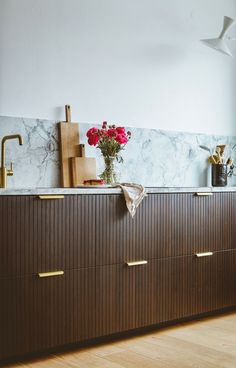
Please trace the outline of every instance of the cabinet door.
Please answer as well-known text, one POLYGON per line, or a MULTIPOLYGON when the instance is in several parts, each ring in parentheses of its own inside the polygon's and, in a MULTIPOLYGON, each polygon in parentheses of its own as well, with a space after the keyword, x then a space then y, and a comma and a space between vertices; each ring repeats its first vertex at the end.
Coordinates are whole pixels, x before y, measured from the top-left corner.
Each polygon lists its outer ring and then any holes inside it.
POLYGON ((150 259, 159 257, 166 244, 164 243, 166 231, 165 226, 165 222, 166 218, 162 216, 161 212, 162 204, 159 204, 163 197, 156 195, 148 195, 141 203, 134 218, 132 218, 127 209, 123 195, 102 195, 96 198, 97 227, 96 234, 96 265, 102 265, 123 264, 127 261, 133 261, 141 259, 150 259))
POLYGON ((219 193, 215 193, 211 196, 192 196, 192 198, 188 205, 187 231, 188 235, 189 243, 192 248, 193 253, 196 253, 210 251, 219 251, 227 249, 236 249, 236 243, 234 219, 236 218, 236 193, 224 192, 219 193))
POLYGON ((61 276, 44 278, 34 277, 20 277, 16 279, 0 279, 0 286, 1 300, 0 307, 0 360, 33 352, 37 352, 63 345, 82 341, 95 336, 95 268, 77 270, 75 271, 69 271, 61 276))
POLYGON ((125 264, 98 267, 96 271, 97 292, 96 303, 96 334, 101 336, 123 331, 175 320, 229 307, 236 306, 236 289, 235 285, 236 275, 236 251, 215 252, 212 256, 198 258, 194 255, 182 257, 169 258, 149 261, 147 265, 129 267, 125 264))
POLYGON ((160 258, 182 256, 200 252, 217 251, 236 248, 236 232, 234 224, 234 220, 236 217, 236 193, 222 192, 207 196, 198 196, 194 193, 175 193, 157 194, 149 195, 136 215, 137 228, 135 232, 135 245, 137 249, 142 249, 141 256, 148 259, 153 258, 160 258))
POLYGON ((183 257, 169 258, 157 261, 157 313, 157 322, 164 322, 183 318, 236 306, 236 289, 235 285, 236 277, 236 250, 216 252, 213 255, 199 258, 195 255, 183 257))
POLYGON ((236 217, 236 193, 215 193, 211 196, 202 197, 194 195, 194 193, 181 193, 149 194, 140 205, 133 220, 127 211, 123 195, 104 195, 96 198, 97 227, 96 244, 97 254, 96 261, 97 265, 121 264, 128 260, 133 261, 141 259, 154 259, 190 255, 194 253, 230 249, 234 249, 236 245, 236 230, 232 220, 236 217))
POLYGON ((192 271, 195 277, 196 295, 196 313, 203 313, 213 311, 219 309, 236 306, 236 289, 235 285, 236 279, 236 250, 232 250, 230 251, 215 252, 212 256, 207 257, 195 258, 194 257, 192 271))
POLYGON ((187 259, 181 258, 161 260, 154 260, 145 265, 130 267, 126 265, 115 265, 99 267, 96 272, 97 292, 96 315, 96 326, 98 335, 106 335, 122 331, 153 325, 162 322, 176 319, 187 315, 191 315, 193 309, 192 305, 193 301, 192 297, 194 293, 193 282, 191 275, 192 258, 187 256, 187 259))
POLYGON ((95 223, 94 196, 82 195, 84 196, 67 196, 63 199, 41 200, 37 197, 27 196, 16 196, 10 197, 0 196, 0 232, 1 236, 0 263, 0 277, 14 277, 52 270, 63 269, 75 269, 94 266, 95 262, 95 223))

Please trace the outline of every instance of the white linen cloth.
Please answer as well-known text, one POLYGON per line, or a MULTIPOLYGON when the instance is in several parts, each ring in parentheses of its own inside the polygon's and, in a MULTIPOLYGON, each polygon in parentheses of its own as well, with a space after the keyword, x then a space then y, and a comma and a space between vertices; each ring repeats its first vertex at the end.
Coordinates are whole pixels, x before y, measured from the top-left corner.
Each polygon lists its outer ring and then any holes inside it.
POLYGON ((133 218, 136 212, 137 208, 147 194, 145 189, 142 185, 133 183, 117 183, 112 187, 120 187, 123 191, 126 203, 127 208, 132 217, 133 218))

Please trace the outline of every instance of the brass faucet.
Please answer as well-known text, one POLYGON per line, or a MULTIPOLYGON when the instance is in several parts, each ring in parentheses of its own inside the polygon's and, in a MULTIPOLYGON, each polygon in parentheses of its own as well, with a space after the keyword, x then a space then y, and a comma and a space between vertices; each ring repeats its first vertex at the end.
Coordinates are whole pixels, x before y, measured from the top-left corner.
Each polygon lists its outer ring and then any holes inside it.
POLYGON ((13 176, 14 172, 13 171, 13 163, 11 162, 10 170, 5 167, 5 142, 8 140, 14 139, 18 139, 19 141, 19 145, 23 145, 23 140, 20 134, 15 134, 13 135, 4 136, 1 143, 1 158, 0 177, 0 188, 6 188, 7 186, 7 176, 13 176))

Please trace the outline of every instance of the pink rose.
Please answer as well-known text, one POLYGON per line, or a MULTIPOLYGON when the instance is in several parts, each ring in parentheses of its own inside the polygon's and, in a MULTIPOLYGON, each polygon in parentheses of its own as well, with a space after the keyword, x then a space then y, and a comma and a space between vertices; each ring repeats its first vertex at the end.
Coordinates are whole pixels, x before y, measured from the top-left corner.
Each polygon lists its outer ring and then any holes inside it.
POLYGON ((88 138, 88 141, 89 145, 93 145, 96 146, 99 140, 99 132, 98 128, 90 128, 87 132, 86 134, 88 138))
POLYGON ((99 136, 94 134, 95 135, 91 135, 88 139, 88 144, 91 145, 96 146, 99 140, 99 136))
POLYGON ((107 135, 112 138, 116 138, 117 137, 117 133, 116 129, 112 128, 110 128, 109 130, 108 128, 107 135))
POLYGON ((90 128, 87 132, 86 134, 88 138, 93 135, 98 133, 98 128, 90 128))
POLYGON ((122 144, 126 144, 128 141, 128 136, 127 138, 126 134, 118 134, 115 139, 118 143, 122 144))
POLYGON ((123 127, 117 127, 116 130, 118 134, 125 134, 125 128, 123 127))
POLYGON ((108 131, 105 129, 101 129, 99 133, 101 137, 104 137, 108 135, 108 131))

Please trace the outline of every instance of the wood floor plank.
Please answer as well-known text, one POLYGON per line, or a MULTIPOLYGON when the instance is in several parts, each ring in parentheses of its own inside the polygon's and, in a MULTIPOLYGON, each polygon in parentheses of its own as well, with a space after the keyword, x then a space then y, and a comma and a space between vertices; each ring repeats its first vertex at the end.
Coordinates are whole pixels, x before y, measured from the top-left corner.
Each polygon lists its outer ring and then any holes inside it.
POLYGON ((157 360, 167 365, 171 364, 171 366, 191 367, 194 362, 203 367, 210 368, 215 368, 215 361, 213 365, 212 362, 204 359, 200 353, 200 349, 196 349, 194 350, 192 344, 186 347, 185 342, 175 341, 174 340, 170 341, 170 338, 165 338, 165 336, 158 338, 154 336, 149 336, 142 339, 143 340, 136 341, 133 345, 132 343, 126 344, 127 349, 135 352, 145 357, 149 357, 157 360))
POLYGON ((43 359, 34 360, 30 362, 19 362, 14 365, 8 366, 10 368, 116 368, 236 368, 236 312, 216 317, 182 324, 164 329, 154 331, 130 338, 126 338, 108 343, 77 350, 62 354, 52 355, 43 359))
POLYGON ((235 368, 236 364, 235 356, 225 353, 220 352, 211 348, 197 344, 191 342, 168 336, 164 336, 160 337, 155 336, 152 340, 147 338, 147 343, 151 344, 155 344, 162 353, 162 358, 165 359, 171 346, 172 353, 178 358, 176 359, 182 358, 180 359, 184 362, 192 361, 199 365, 196 366, 207 367, 216 367, 217 362, 217 367, 221 368, 235 368))
POLYGON ((148 368, 157 368, 161 367, 166 368, 166 366, 164 362, 158 362, 155 360, 144 356, 135 352, 129 351, 128 350, 122 353, 115 353, 108 356, 107 355, 105 359, 113 363, 117 363, 121 364, 122 367, 127 368, 135 368, 139 367, 148 368))
MULTIPOLYGON (((59 357, 55 356, 50 356, 50 357, 42 359, 37 360, 33 360, 27 363, 22 363, 21 368, 50 368, 60 368, 73 367, 69 365, 68 362, 63 362, 59 357)), ((12 366, 10 367, 12 368, 12 366)))
POLYGON ((78 352, 70 354, 60 356, 60 360, 67 364, 71 367, 87 368, 91 367, 98 368, 123 368, 123 366, 118 363, 114 362, 110 362, 103 358, 89 352, 85 351, 80 351, 82 352, 78 352))
POLYGON ((118 346, 117 342, 113 343, 111 343, 103 345, 93 347, 89 349, 89 352, 92 354, 102 357, 104 357, 111 354, 116 353, 122 352, 125 350, 118 346))
MULTIPOLYGON (((222 335, 218 336, 214 333, 204 332, 206 333, 194 333, 193 331, 185 329, 184 331, 182 330, 177 330, 168 332, 167 335, 170 336, 174 337, 200 345, 210 347, 208 348, 213 348, 214 350, 219 351, 223 353, 228 353, 234 355, 236 360, 236 351, 235 347, 236 345, 234 341, 233 342, 231 336, 232 338, 231 333, 230 333, 228 338, 224 338, 222 335)), ((234 336, 234 340, 235 338, 235 334, 234 336)))

